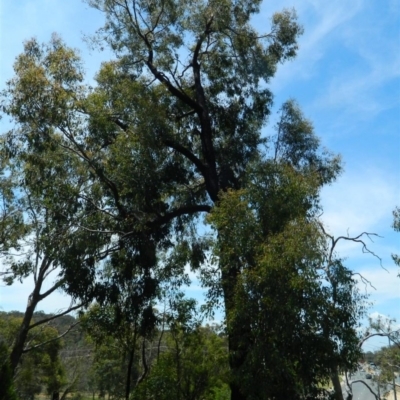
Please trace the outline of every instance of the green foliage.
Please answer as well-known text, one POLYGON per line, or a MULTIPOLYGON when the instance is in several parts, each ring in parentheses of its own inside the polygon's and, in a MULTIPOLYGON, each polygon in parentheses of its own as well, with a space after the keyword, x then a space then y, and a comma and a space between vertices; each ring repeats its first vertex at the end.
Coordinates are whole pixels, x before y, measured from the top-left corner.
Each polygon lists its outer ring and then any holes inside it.
POLYGON ((380 376, 381 381, 391 384, 393 380, 394 376, 394 372, 399 370, 400 362, 400 349, 398 345, 394 345, 382 348, 375 356, 375 362, 379 367, 381 371, 380 376))
POLYGON ((14 390, 13 375, 9 363, 8 354, 8 350, 6 344, 0 338, 0 383, 1 381, 0 390, 0 400, 18 400, 18 398, 15 389, 14 390))
MULTIPOLYGON (((24 223, 23 213, 23 209, 18 199, 14 184, 16 178, 14 173, 9 168, 10 157, 4 150, 2 144, 0 147, 0 199, 1 203, 0 210, 0 256, 2 256, 12 249, 20 250, 20 239, 29 232, 29 225, 24 223)), ((5 283, 10 284, 12 280, 8 279, 5 283)), ((0 144, 4 141, 0 138, 0 144)), ((2 276, 1 271, 0 276, 2 276)))
POLYGON ((358 341, 354 320, 363 314, 363 297, 357 293, 356 284, 351 272, 343 266, 341 260, 330 259, 327 239, 316 216, 318 205, 315 201, 315 191, 319 182, 314 175, 308 176, 303 172, 296 172, 287 167, 277 167, 275 180, 271 174, 261 175, 269 177, 268 181, 259 180, 246 190, 226 192, 218 205, 209 216, 209 220, 219 233, 219 239, 214 251, 221 261, 222 271, 231 269, 234 264, 240 277, 234 281, 230 280, 228 290, 232 290, 235 305, 227 315, 229 337, 241 351, 236 353, 233 362, 240 362, 240 367, 232 378, 241 382, 241 386, 249 399, 274 398, 279 395, 288 398, 300 398, 305 394, 317 395, 319 383, 327 381, 335 368, 352 369, 359 358, 358 341), (281 224, 275 224, 276 213, 268 211, 276 196, 282 206, 278 219, 281 224), (277 179, 279 183, 274 192, 269 186, 277 179))
POLYGON ((220 336, 209 327, 199 327, 190 331, 176 325, 171 329, 166 331, 161 345, 162 349, 145 381, 134 391, 132 399, 156 399, 165 400, 173 398, 178 400, 189 399, 197 400, 204 399, 210 400, 221 399, 228 399, 229 392, 227 384, 228 374, 227 349, 226 339, 220 336))
MULTIPOLYGON (((50 395, 54 392, 59 392, 65 384, 65 372, 61 362, 59 353, 63 345, 61 340, 53 340, 59 336, 57 330, 49 326, 33 328, 28 337, 29 348, 25 348, 26 352, 22 357, 21 363, 14 378, 14 383, 16 392, 20 400, 30 399, 35 395, 47 390, 50 395)), ((0 319, 0 335, 3 339, 3 344, 7 349, 4 360, 8 360, 13 341, 21 323, 21 318, 3 314, 0 319)))
MULTIPOLYGON (((82 327, 88 336, 88 340, 94 344, 95 348, 92 369, 92 381, 97 389, 101 394, 106 393, 117 398, 127 398, 135 386, 140 374, 140 364, 141 356, 139 342, 145 347, 145 341, 149 336, 150 329, 142 315, 135 314, 135 307, 129 308, 124 308, 116 301, 113 305, 105 306, 93 305, 81 318, 82 327)), ((118 300, 123 300, 121 295, 118 300)))
MULTIPOLYGON (((120 344, 117 340, 113 340, 111 336, 102 344, 96 346, 94 353, 93 363, 90 371, 86 372, 90 374, 91 383, 93 390, 97 392, 101 396, 107 395, 120 399, 125 399, 125 388, 127 376, 128 356, 127 351, 120 348, 120 344)), ((138 359, 136 358, 133 372, 132 373, 132 380, 137 379, 137 375, 138 359)))
POLYGON ((393 330, 392 324, 396 322, 395 320, 379 317, 375 320, 370 319, 369 334, 383 336, 388 342, 388 346, 381 349, 370 356, 374 362, 378 365, 380 370, 379 381, 383 385, 388 384, 392 384, 395 377, 394 373, 399 370, 400 364, 400 330, 393 330))
MULTIPOLYGON (((259 11, 260 1, 241 0, 144 1, 88 0, 89 4, 105 13, 106 24, 93 39, 94 44, 109 45, 117 58, 101 65, 94 88, 83 85, 83 69, 79 57, 55 35, 46 46, 30 39, 15 64, 15 76, 2 94, 3 111, 14 118, 17 127, 3 136, 2 151, 6 156, 3 170, 13 179, 0 187, 10 204, 3 219, 9 228, 4 247, 31 237, 28 228, 36 239, 26 259, 7 258, 7 283, 33 275, 43 277, 51 271, 59 271, 55 286, 47 294, 59 288, 88 305, 95 299, 97 303, 84 318, 85 328, 97 347, 94 363, 94 380, 106 375, 103 391, 122 397, 121 388, 115 385, 121 366, 127 366, 125 398, 129 396, 131 380, 135 380, 138 392, 149 390, 156 399, 168 392, 170 398, 209 398, 225 395, 228 381, 233 400, 280 397, 299 399, 317 391, 317 384, 341 368, 350 369, 358 356, 355 329, 362 307, 351 272, 333 255, 319 218, 319 191, 323 185, 333 182, 340 172, 340 158, 322 149, 311 125, 293 99, 283 104, 276 132, 264 137, 260 134, 270 115, 273 97, 268 86, 279 64, 297 55, 297 40, 302 31, 294 11, 284 10, 271 16, 269 33, 255 32, 250 19, 259 11), (224 308, 230 373, 225 375, 226 349, 214 334, 199 328, 193 301, 184 300, 180 294, 182 286, 190 284, 188 270, 197 273, 208 294, 207 310, 211 312, 222 303, 224 308), (157 355, 157 362, 147 353, 162 320, 170 327, 165 338, 167 350, 157 355), (153 305, 165 295, 169 296, 169 318, 156 313, 153 305), (9 216, 17 214, 25 231, 14 229, 9 216), (214 231, 204 236, 201 222, 214 231), (17 203, 13 190, 22 192, 17 203)), ((55 365, 55 383, 63 380, 55 365)))
POLYGON ((158 329, 150 337, 144 338, 140 332, 138 321, 114 320, 113 309, 95 306, 81 317, 83 329, 87 332, 87 340, 95 345, 91 370, 91 386, 100 396, 107 395, 117 399, 126 398, 126 384, 130 358, 133 353, 133 366, 131 370, 129 394, 131 399, 167 399, 171 398, 182 399, 227 399, 229 392, 227 384, 228 376, 227 351, 226 339, 209 327, 203 328, 193 316, 194 302, 178 296, 170 311, 159 316, 158 329))

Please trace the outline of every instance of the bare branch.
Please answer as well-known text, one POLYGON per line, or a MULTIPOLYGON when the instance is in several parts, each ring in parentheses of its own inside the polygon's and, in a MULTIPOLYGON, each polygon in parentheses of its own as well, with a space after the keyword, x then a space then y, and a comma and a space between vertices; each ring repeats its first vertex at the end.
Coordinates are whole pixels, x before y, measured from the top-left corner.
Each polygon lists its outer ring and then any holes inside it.
POLYGON ((382 237, 375 233, 363 232, 362 233, 355 237, 344 236, 340 236, 335 239, 334 238, 333 244, 334 244, 331 250, 331 255, 337 243, 341 240, 345 240, 354 242, 362 244, 362 251, 365 253, 371 254, 373 256, 377 258, 380 262, 381 267, 383 268, 382 261, 382 259, 367 247, 366 243, 362 240, 360 239, 364 236, 365 236, 373 242, 372 238, 370 238, 374 236, 378 237, 382 237))
POLYGON ((76 326, 81 322, 79 321, 78 321, 73 324, 71 324, 67 330, 58 336, 54 338, 50 339, 46 341, 30 347, 26 348, 24 348, 22 352, 25 353, 26 353, 32 350, 40 347, 52 342, 60 339, 66 335, 69 332, 76 326))
POLYGON ((358 275, 363 283, 365 284, 365 286, 369 285, 371 287, 376 290, 377 290, 368 279, 365 278, 362 274, 355 272, 351 274, 354 275, 358 275))
POLYGON ((49 289, 45 292, 41 294, 39 294, 38 301, 40 301, 47 297, 48 296, 56 290, 61 287, 64 282, 64 280, 60 280, 49 289))
POLYGON ((373 241, 372 237, 377 237, 381 238, 383 237, 375 233, 367 232, 363 232, 355 237, 345 236, 339 236, 336 238, 328 233, 326 231, 322 223, 318 222, 319 227, 325 236, 330 239, 331 243, 328 259, 328 263, 331 264, 336 245, 342 240, 344 240, 362 244, 362 252, 370 254, 379 260, 381 267, 387 271, 383 266, 381 257, 380 257, 371 250, 369 249, 367 245, 362 239, 365 235, 372 243, 373 241))
POLYGON ((166 139, 168 140, 164 140, 164 142, 167 146, 172 148, 183 155, 184 156, 194 164, 202 175, 203 175, 204 179, 207 179, 208 175, 207 167, 204 164, 204 163, 189 150, 175 141, 166 139))
POLYGON ((138 379, 137 381, 137 385, 138 385, 144 380, 147 375, 149 371, 149 367, 147 363, 145 351, 146 350, 145 343, 145 338, 143 338, 142 345, 142 362, 144 370, 142 374, 138 379))
POLYGON ((35 328, 35 327, 46 323, 57 318, 67 314, 75 310, 84 306, 86 304, 82 302, 74 306, 68 308, 67 310, 60 313, 56 314, 52 316, 41 320, 29 326, 29 330, 35 328))
POLYGON ((380 332, 369 334, 363 338, 359 341, 358 346, 361 347, 365 341, 372 337, 377 336, 386 337, 390 337, 390 335, 397 334, 400 332, 400 328, 399 330, 397 330, 385 333, 386 332, 380 332))
POLYGON ((354 380, 356 381, 352 381, 351 384, 352 386, 355 383, 361 383, 365 385, 369 390, 373 396, 374 396, 376 400, 380 400, 378 396, 377 395, 365 381, 361 380, 354 380))
POLYGON ((173 218, 181 216, 187 214, 192 214, 202 212, 210 212, 211 210, 211 206, 204 204, 200 204, 198 205, 184 206, 174 210, 161 216, 152 223, 157 224, 161 224, 166 223, 173 219, 173 218))

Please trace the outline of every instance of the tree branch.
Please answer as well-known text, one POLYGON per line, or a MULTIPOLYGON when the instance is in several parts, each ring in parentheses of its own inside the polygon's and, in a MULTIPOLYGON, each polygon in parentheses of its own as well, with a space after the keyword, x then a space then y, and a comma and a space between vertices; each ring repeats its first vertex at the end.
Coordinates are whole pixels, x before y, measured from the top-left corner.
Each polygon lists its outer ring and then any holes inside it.
POLYGON ((47 318, 41 320, 29 326, 29 330, 34 328, 38 326, 46 323, 57 318, 67 314, 85 305, 85 303, 79 303, 79 304, 69 308, 65 311, 47 318))
POLYGON ((361 273, 353 272, 352 275, 358 275, 362 281, 365 285, 365 286, 370 285, 373 289, 377 290, 368 279, 366 279, 363 275, 359 274, 361 273))
POLYGON ((22 353, 26 353, 32 350, 40 347, 52 342, 60 339, 66 335, 69 332, 77 325, 81 322, 79 321, 78 321, 71 325, 70 325, 68 329, 64 332, 58 336, 54 338, 50 339, 46 341, 30 347, 23 349, 22 353))
POLYGON ((144 370, 142 374, 137 381, 137 385, 138 385, 144 380, 148 373, 149 369, 146 358, 145 349, 146 351, 145 342, 145 338, 143 338, 142 345, 142 362, 144 370))
POLYGON ((356 381, 352 381, 351 384, 352 386, 355 383, 361 383, 365 385, 369 390, 373 396, 374 396, 376 400, 380 400, 373 390, 371 388, 365 381, 361 380, 354 380, 356 381))
POLYGON ((157 220, 152 221, 152 224, 161 225, 168 222, 174 218, 187 214, 192 214, 200 212, 207 212, 207 213, 211 211, 211 206, 205 204, 202 204, 198 205, 184 206, 182 207, 177 209, 163 215, 156 219, 157 220))
POLYGON ((208 177, 208 169, 206 165, 196 156, 189 150, 183 146, 176 142, 172 140, 168 139, 164 140, 165 145, 175 150, 184 156, 192 162, 197 168, 204 178, 206 181, 208 177))
POLYGON ((318 222, 321 229, 325 236, 329 238, 331 242, 331 246, 328 259, 328 263, 330 264, 332 260, 333 254, 336 246, 340 240, 344 240, 351 241, 357 243, 362 243, 362 252, 370 254, 379 260, 381 267, 387 271, 382 264, 382 260, 379 256, 369 249, 365 242, 361 238, 364 236, 366 236, 373 242, 372 238, 373 236, 381 238, 381 236, 375 233, 363 232, 357 236, 353 237, 347 236, 339 236, 336 238, 328 233, 326 231, 322 223, 318 222))
POLYGON ((216 168, 216 162, 212 137, 212 125, 207 105, 205 93, 201 81, 200 64, 198 59, 200 50, 205 39, 211 32, 211 27, 214 18, 213 14, 207 23, 203 34, 199 38, 193 53, 192 64, 194 83, 197 101, 199 107, 195 108, 199 118, 201 127, 201 138, 203 157, 207 162, 209 169, 209 176, 206 182, 207 191, 211 199, 215 202, 218 197, 219 187, 218 176, 216 168))
POLYGON ((77 149, 74 149, 61 143, 62 147, 68 150, 72 151, 88 163, 89 167, 96 173, 98 177, 108 188, 110 190, 115 202, 116 207, 119 211, 120 217, 124 218, 127 216, 127 212, 120 202, 120 198, 119 194, 118 189, 115 183, 105 175, 103 170, 100 166, 99 168, 88 155, 84 149, 74 138, 72 134, 71 134, 61 127, 59 127, 65 136, 77 149))
POLYGON ((396 330, 394 331, 388 332, 386 333, 382 332, 370 334, 366 336, 359 341, 358 346, 361 347, 365 341, 372 337, 376 336, 387 337, 391 337, 389 336, 395 333, 398 334, 400 331, 400 330, 396 330))
POLYGON ((61 286, 64 282, 63 280, 60 280, 52 287, 45 292, 41 294, 39 292, 39 300, 37 301, 40 301, 47 297, 48 296, 61 286))
MULTIPOLYGON (((144 61, 146 65, 155 78, 160 82, 166 86, 170 93, 194 109, 199 110, 199 105, 191 98, 185 93, 176 88, 164 74, 157 69, 153 62, 153 50, 152 46, 147 37, 141 30, 137 15, 135 5, 133 9, 133 15, 125 1, 125 8, 131 23, 140 39, 142 40, 147 48, 148 52, 147 60, 144 61)), ((160 14, 158 17, 160 17, 161 13, 160 14)))

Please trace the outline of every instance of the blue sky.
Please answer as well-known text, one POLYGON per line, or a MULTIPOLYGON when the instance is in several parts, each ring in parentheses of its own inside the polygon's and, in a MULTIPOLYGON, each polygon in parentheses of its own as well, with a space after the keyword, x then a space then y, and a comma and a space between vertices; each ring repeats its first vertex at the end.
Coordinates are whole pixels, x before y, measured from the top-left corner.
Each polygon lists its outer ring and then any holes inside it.
MULTIPOLYGON (((307 117, 311 120, 324 146, 343 157, 345 171, 337 182, 323 190, 324 220, 332 234, 354 236, 364 231, 377 233, 381 236, 369 244, 371 249, 382 258, 384 270, 377 259, 362 253, 360 246, 347 242, 339 247, 340 255, 347 258, 347 264, 372 282, 376 289, 367 288, 372 303, 371 312, 395 317, 400 323, 400 278, 396 277, 398 272, 389 255, 394 252, 400 253, 400 235, 391 229, 392 211, 396 205, 400 205, 400 0, 334 0, 330 1, 310 0, 282 0, 278 2, 266 1, 254 23, 261 32, 267 28, 272 12, 287 8, 295 8, 305 32, 300 41, 300 48, 296 59, 281 66, 270 85, 275 97, 275 106, 269 127, 264 128, 266 135, 272 127, 276 113, 283 102, 289 98, 296 99, 307 117)), ((102 14, 90 8, 80 0, 20 0, 0 2, 0 89, 13 74, 12 65, 15 58, 22 50, 23 41, 32 37, 44 42, 49 40, 53 32, 58 32, 68 45, 79 49, 84 60, 88 78, 93 77, 101 61, 109 58, 109 54, 90 51, 82 39, 83 35, 92 33, 104 23, 102 14)), ((29 287, 29 282, 9 288, 0 286, 0 310, 25 309, 29 287)), ((68 305, 68 298, 57 292, 52 298, 44 301, 40 308, 50 312, 68 305)), ((193 288, 190 294, 197 295, 203 290, 193 288)), ((380 344, 379 340, 369 345, 371 350, 380 344)), ((2 130, 7 129, 7 121, 2 119, 2 130)))

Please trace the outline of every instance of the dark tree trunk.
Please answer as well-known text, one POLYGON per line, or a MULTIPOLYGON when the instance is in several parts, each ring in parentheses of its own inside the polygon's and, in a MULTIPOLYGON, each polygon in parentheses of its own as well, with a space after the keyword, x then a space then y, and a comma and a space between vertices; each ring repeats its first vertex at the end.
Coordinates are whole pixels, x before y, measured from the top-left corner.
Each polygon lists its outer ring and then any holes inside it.
POLYGON ((339 378, 337 371, 334 371, 331 376, 331 379, 334 387, 335 393, 335 399, 338 400, 344 400, 343 397, 342 390, 339 378))
POLYGON ((134 349, 130 351, 129 355, 129 359, 127 371, 126 388, 125 395, 125 399, 128 400, 129 400, 131 387, 131 376, 133 363, 134 359, 135 351, 134 349))
POLYGON ((231 382, 230 386, 231 394, 231 400, 246 400, 245 394, 244 396, 242 393, 239 387, 235 382, 231 382))
POLYGON ((238 380, 239 371, 245 360, 246 355, 243 346, 243 340, 246 340, 245 336, 246 330, 246 326, 238 326, 236 322, 232 321, 231 314, 235 307, 235 288, 237 283, 238 269, 232 264, 226 271, 223 267, 221 275, 223 291, 228 334, 228 342, 229 362, 230 370, 232 375, 230 384, 231 396, 231 400, 246 400, 246 397, 241 390, 240 383, 238 380))
POLYGON ((39 276, 33 291, 29 297, 27 306, 24 315, 23 320, 20 327, 10 355, 10 362, 12 373, 15 374, 17 368, 23 353, 24 347, 28 334, 31 321, 35 310, 37 305, 40 300, 40 291, 42 284, 42 278, 43 277, 39 276))
POLYGON ((53 392, 52 397, 52 399, 50 400, 60 400, 60 395, 58 391, 57 392, 53 392))

